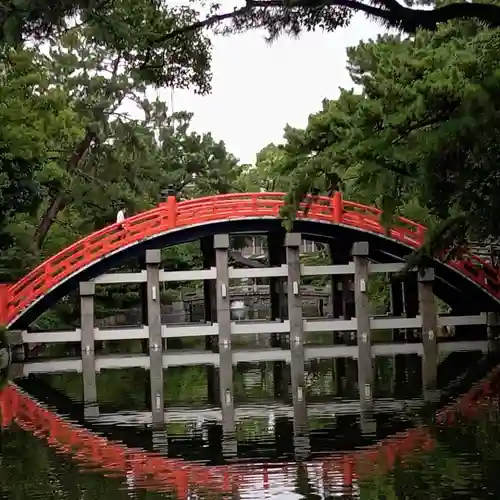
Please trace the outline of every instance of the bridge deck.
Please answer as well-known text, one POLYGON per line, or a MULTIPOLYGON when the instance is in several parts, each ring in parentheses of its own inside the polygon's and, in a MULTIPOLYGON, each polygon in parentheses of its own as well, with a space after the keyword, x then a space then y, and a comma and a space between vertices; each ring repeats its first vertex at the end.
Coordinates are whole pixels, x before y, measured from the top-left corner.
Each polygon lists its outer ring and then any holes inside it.
MULTIPOLYGON (((48 302, 64 296, 76 280, 96 278, 102 271, 113 267, 112 261, 116 256, 117 262, 124 259, 129 251, 137 253, 153 246, 157 248, 188 241, 207 235, 232 233, 237 224, 241 232, 258 232, 281 228, 280 211, 284 203, 285 193, 234 193, 179 202, 171 195, 167 201, 152 209, 127 219, 124 224, 113 224, 96 232, 77 242, 50 258, 13 285, 0 287, 0 321, 10 326, 20 325, 42 313, 48 302)), ((400 217, 389 229, 381 223, 381 210, 345 200, 339 191, 333 197, 314 196, 305 201, 298 212, 294 231, 310 236, 317 234, 332 238, 333 228, 339 235, 351 232, 355 242, 361 236, 367 243, 375 241, 381 246, 386 245, 386 252, 393 252, 398 246, 399 258, 423 243, 427 229, 422 225, 400 217)), ((438 275, 445 274, 453 279, 455 272, 461 274, 463 286, 474 283, 472 290, 481 289, 484 301, 489 301, 497 307, 500 300, 500 281, 498 271, 474 255, 464 252, 460 260, 443 263, 436 260, 438 275)), ((228 278, 238 278, 238 270, 233 270, 228 278)), ((253 268, 254 276, 264 269, 253 268)), ((307 275, 307 269, 302 269, 300 274, 307 275)))

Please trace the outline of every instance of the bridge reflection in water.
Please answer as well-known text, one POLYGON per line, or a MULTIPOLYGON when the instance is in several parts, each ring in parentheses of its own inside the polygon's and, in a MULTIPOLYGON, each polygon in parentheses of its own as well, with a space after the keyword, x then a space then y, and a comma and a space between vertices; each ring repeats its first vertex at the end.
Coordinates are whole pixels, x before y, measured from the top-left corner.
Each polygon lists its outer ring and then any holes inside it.
MULTIPOLYGON (((421 362, 418 356, 399 355, 392 358, 377 358, 375 364, 378 372, 371 432, 362 432, 359 401, 356 397, 356 368, 354 360, 344 359, 344 377, 338 377, 338 359, 308 364, 306 373, 308 382, 308 430, 300 434, 294 427, 294 409, 289 392, 283 388, 278 362, 240 365, 235 369, 236 435, 224 435, 221 410, 216 407, 210 390, 211 366, 169 368, 165 370, 165 411, 159 420, 152 408, 150 385, 155 383, 148 370, 137 368, 102 370, 95 378, 98 404, 86 405, 83 396, 83 374, 69 371, 56 373, 60 368, 60 360, 40 360, 12 367, 12 375, 22 375, 1 392, 0 400, 3 428, 16 424, 87 467, 95 468, 123 477, 128 486, 162 491, 173 490, 178 498, 188 499, 194 490, 204 500, 204 490, 218 491, 226 498, 269 498, 272 492, 297 492, 285 498, 302 498, 307 488, 298 478, 305 475, 320 498, 357 496, 357 475, 376 469, 383 471, 391 467, 398 458, 433 446, 433 439, 424 427, 411 427, 411 416, 422 404, 421 362), (38 373, 25 376, 36 363, 38 373)), ((489 380, 473 389, 459 403, 461 410, 471 413, 476 406, 470 402, 489 391, 489 380)), ((438 421, 443 421, 453 415, 456 405, 452 405, 439 412, 438 421)))

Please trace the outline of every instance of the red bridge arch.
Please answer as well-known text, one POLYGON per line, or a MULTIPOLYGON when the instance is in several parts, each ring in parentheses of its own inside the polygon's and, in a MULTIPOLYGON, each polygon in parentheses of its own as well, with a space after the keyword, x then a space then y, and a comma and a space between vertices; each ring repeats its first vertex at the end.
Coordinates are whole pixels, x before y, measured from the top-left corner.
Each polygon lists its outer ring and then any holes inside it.
MULTIPOLYGON (((86 271, 88 279, 98 274, 96 263, 134 247, 147 244, 163 235, 191 228, 205 227, 209 224, 255 220, 279 220, 285 193, 238 193, 236 194, 218 195, 185 201, 178 203, 173 196, 157 207, 129 218, 122 229, 117 223, 108 226, 76 242, 41 264, 17 282, 8 286, 0 286, 0 322, 11 327, 16 325, 22 317, 41 301, 52 294, 65 283, 86 271)), ((320 231, 331 232, 331 227, 349 228, 374 236, 397 243, 407 249, 418 248, 424 241, 426 228, 421 224, 399 217, 388 234, 380 222, 380 209, 344 200, 339 192, 332 197, 313 197, 307 211, 298 214, 298 223, 307 221, 322 224, 320 231)), ((464 280, 478 289, 498 307, 500 303, 500 278, 496 269, 472 254, 465 254, 461 260, 447 262, 445 268, 459 274, 464 280)))

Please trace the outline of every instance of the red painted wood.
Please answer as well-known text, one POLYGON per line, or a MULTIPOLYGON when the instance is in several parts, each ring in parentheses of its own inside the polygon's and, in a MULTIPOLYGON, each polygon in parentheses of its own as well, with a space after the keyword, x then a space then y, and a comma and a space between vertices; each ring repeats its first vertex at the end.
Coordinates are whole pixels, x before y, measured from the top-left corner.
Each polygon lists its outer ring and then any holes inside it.
POLYGON ((0 284, 0 325, 5 325, 7 322, 7 314, 9 305, 10 297, 10 284, 0 284))
MULTIPOLYGON (((4 413, 0 417, 0 423, 6 428, 13 421, 21 428, 44 440, 59 451, 88 466, 101 468, 107 473, 125 476, 127 472, 132 473, 137 486, 159 491, 170 490, 175 491, 179 499, 187 499, 189 488, 229 493, 240 485, 246 483, 246 477, 256 475, 263 469, 266 478, 268 464, 260 464, 257 471, 248 465, 204 466, 198 463, 168 458, 156 453, 128 447, 119 442, 109 440, 71 422, 43 407, 35 400, 14 385, 9 385, 0 392, 0 408, 4 413)), ((431 450, 436 443, 425 427, 421 426, 396 434, 374 445, 348 454, 339 454, 314 460, 321 465, 326 476, 330 476, 334 485, 341 477, 345 486, 350 486, 357 477, 376 472, 384 473, 390 470, 396 461, 417 452, 431 450)), ((453 422, 453 417, 458 414, 468 417, 474 417, 480 409, 483 402, 491 397, 497 398, 496 385, 500 377, 500 367, 497 367, 465 395, 438 412, 436 422, 442 425, 453 422)), ((278 470, 278 464, 272 464, 273 469, 278 470)))
MULTIPOLYGON (((10 287, 7 305, 2 309, 4 322, 11 323, 33 302, 42 297, 63 280, 77 273, 100 258, 126 247, 176 228, 184 228, 202 223, 260 217, 270 217, 279 218, 279 211, 283 205, 284 193, 237 193, 206 197, 177 203, 173 196, 157 207, 129 218, 122 227, 118 224, 112 224, 76 242, 47 260, 10 287)), ((386 230, 380 223, 380 209, 344 200, 339 192, 333 198, 314 196, 311 204, 304 202, 303 207, 310 206, 304 214, 298 213, 298 218, 347 226, 372 233, 386 236, 386 230)), ((473 255, 467 254, 460 260, 447 263, 488 292, 500 300, 500 281, 498 272, 492 266, 473 255)), ((417 248, 423 243, 426 230, 421 224, 399 217, 387 236, 412 248, 417 248)))

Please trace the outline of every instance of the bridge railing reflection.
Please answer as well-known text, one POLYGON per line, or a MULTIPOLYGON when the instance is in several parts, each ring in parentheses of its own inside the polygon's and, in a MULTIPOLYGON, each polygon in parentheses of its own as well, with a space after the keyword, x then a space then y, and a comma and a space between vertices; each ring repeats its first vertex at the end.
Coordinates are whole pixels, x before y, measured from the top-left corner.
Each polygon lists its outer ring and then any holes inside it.
MULTIPOLYGON (((229 494, 250 483, 250 477, 255 474, 255 468, 238 464, 231 464, 223 466, 205 466, 179 459, 168 458, 158 453, 128 447, 123 444, 109 440, 56 414, 11 383, 0 392, 1 425, 4 429, 14 422, 23 429, 46 441, 48 445, 88 466, 102 468, 105 472, 133 477, 135 486, 162 491, 166 489, 174 490, 179 499, 187 499, 191 489, 202 490, 209 489, 229 494)), ((338 454, 313 461, 320 466, 326 487, 330 486, 338 490, 353 487, 360 475, 385 472, 391 469, 397 459, 421 450, 430 450, 435 445, 432 436, 425 427, 418 427, 385 439, 376 445, 348 454, 338 454)), ((452 423, 458 413, 470 417, 479 411, 481 401, 497 395, 495 385, 500 376, 500 368, 497 368, 456 402, 445 407, 436 415, 436 424, 452 423)), ((269 471, 277 471, 289 466, 285 464, 273 464, 257 468, 269 484, 269 471)))

